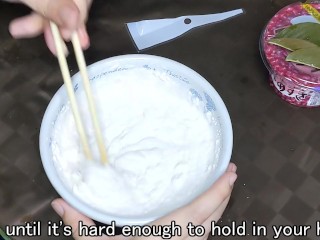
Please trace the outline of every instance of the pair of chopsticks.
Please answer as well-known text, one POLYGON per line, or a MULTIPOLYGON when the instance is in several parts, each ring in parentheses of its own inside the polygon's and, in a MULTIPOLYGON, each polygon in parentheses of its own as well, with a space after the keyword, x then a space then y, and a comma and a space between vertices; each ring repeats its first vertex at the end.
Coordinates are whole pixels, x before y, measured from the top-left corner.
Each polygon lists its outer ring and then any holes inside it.
MULTIPOLYGON (((71 78, 66 59, 64 52, 64 43, 58 28, 56 24, 50 21, 50 26, 52 31, 55 44, 57 52, 57 56, 65 86, 67 91, 71 106, 77 130, 80 137, 81 142, 85 156, 89 159, 93 160, 93 155, 91 150, 89 146, 89 143, 80 114, 73 87, 71 78)), ((84 56, 80 43, 78 35, 76 32, 73 32, 71 40, 73 46, 77 62, 80 72, 82 78, 83 84, 87 99, 88 103, 89 110, 94 129, 95 136, 99 151, 100 155, 100 159, 103 164, 107 164, 107 154, 102 135, 97 115, 94 101, 91 89, 84 56)))

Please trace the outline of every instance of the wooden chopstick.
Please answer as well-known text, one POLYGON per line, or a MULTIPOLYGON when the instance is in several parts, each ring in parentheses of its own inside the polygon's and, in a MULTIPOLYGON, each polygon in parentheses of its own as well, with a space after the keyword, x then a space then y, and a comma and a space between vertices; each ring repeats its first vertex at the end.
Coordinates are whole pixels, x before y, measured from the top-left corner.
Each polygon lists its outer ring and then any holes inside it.
MULTIPOLYGON (((56 24, 50 21, 50 26, 52 31, 57 53, 59 63, 63 78, 67 91, 70 102, 76 125, 77 130, 79 134, 85 155, 89 159, 93 159, 93 156, 89 146, 89 142, 82 122, 73 87, 71 78, 66 59, 63 48, 63 41, 60 34, 59 30, 56 24)), ((89 109, 94 128, 96 140, 98 145, 101 161, 103 164, 107 163, 107 155, 106 150, 104 146, 102 134, 99 125, 92 93, 86 68, 86 65, 78 36, 75 32, 72 36, 72 41, 74 48, 76 56, 77 61, 82 78, 88 102, 89 109)))
POLYGON ((72 34, 72 40, 71 40, 73 45, 76 58, 82 78, 83 84, 87 98, 89 110, 90 111, 91 119, 93 124, 95 135, 99 150, 102 163, 106 164, 107 162, 107 155, 104 143, 102 134, 97 116, 94 100, 91 89, 88 75, 84 56, 80 43, 79 38, 77 33, 76 32, 72 34))

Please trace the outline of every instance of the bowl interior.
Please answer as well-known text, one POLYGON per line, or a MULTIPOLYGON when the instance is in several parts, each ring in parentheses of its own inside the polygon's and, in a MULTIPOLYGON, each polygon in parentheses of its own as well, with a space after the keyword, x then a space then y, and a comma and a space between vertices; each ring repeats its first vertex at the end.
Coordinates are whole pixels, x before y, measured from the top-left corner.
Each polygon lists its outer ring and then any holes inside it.
MULTIPOLYGON (((89 66, 88 71, 90 81, 96 81, 108 74, 112 74, 114 72, 125 71, 132 68, 142 67, 151 70, 162 71, 169 75, 183 87, 188 89, 192 95, 205 103, 205 107, 204 111, 209 111, 215 116, 220 126, 221 134, 221 148, 219 152, 219 160, 214 173, 208 180, 203 187, 202 192, 210 186, 225 170, 231 158, 233 139, 231 121, 225 105, 219 95, 211 85, 200 75, 191 69, 177 62, 162 57, 147 55, 142 55, 124 55, 103 60, 89 66)), ((63 85, 54 96, 48 106, 43 119, 40 132, 40 150, 42 162, 47 175, 50 181, 59 194, 71 205, 87 216, 97 221, 108 224, 115 220, 118 226, 137 224, 144 224, 152 221, 166 214, 168 212, 160 212, 134 217, 126 217, 107 214, 87 205, 72 194, 60 179, 57 171, 54 165, 51 147, 51 142, 52 130, 60 111, 68 101, 68 96, 63 85)), ((78 72, 73 78, 73 85, 76 92, 82 88, 81 81, 81 77, 78 72)))

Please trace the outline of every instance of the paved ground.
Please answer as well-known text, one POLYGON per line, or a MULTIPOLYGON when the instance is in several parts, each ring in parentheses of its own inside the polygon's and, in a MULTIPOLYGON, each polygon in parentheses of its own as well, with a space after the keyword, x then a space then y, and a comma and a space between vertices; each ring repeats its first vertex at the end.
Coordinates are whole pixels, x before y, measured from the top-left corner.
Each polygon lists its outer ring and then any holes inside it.
MULTIPOLYGON (((137 52, 126 30, 125 23, 144 19, 173 17, 191 14, 205 14, 243 7, 246 11, 245 15, 219 24, 207 26, 193 31, 176 40, 142 52, 167 57, 178 61, 194 69, 206 78, 217 90, 225 102, 233 122, 234 134, 234 147, 232 159, 238 166, 239 177, 234 190, 231 202, 222 220, 223 223, 246 220, 248 227, 254 219, 258 225, 270 226, 275 225, 309 224, 313 226, 307 238, 294 238, 298 239, 315 239, 315 222, 320 219, 319 209, 320 203, 320 117, 320 109, 303 109, 292 106, 281 100, 268 85, 268 74, 259 55, 258 44, 261 31, 271 16, 281 8, 293 1, 261 1, 239 0, 220 1, 216 0, 164 0, 160 1, 144 0, 139 1, 119 0, 95 0, 88 25, 93 46, 86 52, 87 62, 91 63, 112 56, 137 52)), ((62 83, 57 62, 45 47, 42 37, 30 40, 14 40, 8 35, 7 27, 9 20, 28 12, 26 8, 0 3, 0 197, 0 226, 23 223, 25 221, 58 221, 56 214, 51 210, 50 203, 57 195, 48 180, 41 165, 38 143, 39 130, 43 114, 52 96, 62 83)), ((73 55, 68 58, 73 74, 77 71, 73 55)), ((271 231, 267 237, 246 237, 246 239, 272 239, 271 231)), ((50 239, 47 237, 40 237, 37 239, 50 239)), ((232 239, 220 237, 215 239, 232 239)))

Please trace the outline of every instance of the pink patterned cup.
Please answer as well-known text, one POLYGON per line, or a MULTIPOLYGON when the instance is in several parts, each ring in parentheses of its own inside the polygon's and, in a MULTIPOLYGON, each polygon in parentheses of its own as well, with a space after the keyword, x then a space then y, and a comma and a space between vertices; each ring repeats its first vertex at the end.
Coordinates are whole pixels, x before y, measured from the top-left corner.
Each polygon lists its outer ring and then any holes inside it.
MULTIPOLYGON (((294 24, 300 22, 318 22, 314 18, 309 15, 302 7, 301 3, 295 3, 285 7, 275 14, 271 20, 268 23, 262 34, 260 42, 260 51, 264 62, 270 73, 270 84, 278 95, 284 100, 294 105, 301 107, 316 107, 320 106, 320 70, 286 61, 286 57, 290 51, 275 45, 269 44, 268 41, 275 36, 277 32, 294 24)), ((318 10, 320 10, 320 2, 313 2, 311 5, 318 10)))

